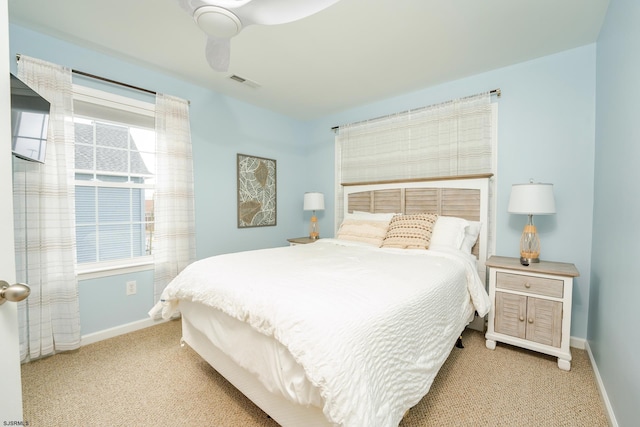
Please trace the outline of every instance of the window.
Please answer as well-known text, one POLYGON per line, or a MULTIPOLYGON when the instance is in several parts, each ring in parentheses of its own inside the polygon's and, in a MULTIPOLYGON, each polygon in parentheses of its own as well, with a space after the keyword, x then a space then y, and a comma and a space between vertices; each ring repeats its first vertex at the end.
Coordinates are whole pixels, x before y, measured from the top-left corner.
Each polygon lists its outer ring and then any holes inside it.
POLYGON ((74 88, 75 170, 75 197, 77 260, 79 272, 109 269, 151 262, 153 249, 154 213, 155 137, 153 105, 84 88, 74 88))

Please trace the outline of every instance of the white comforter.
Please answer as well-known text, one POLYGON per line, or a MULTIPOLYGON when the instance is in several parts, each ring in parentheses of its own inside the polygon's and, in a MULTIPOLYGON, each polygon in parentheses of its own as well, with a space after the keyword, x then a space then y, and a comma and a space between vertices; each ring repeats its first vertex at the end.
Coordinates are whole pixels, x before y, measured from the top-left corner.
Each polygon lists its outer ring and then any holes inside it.
POLYGON ((329 421, 343 426, 397 426, 406 410, 417 403, 427 392, 474 309, 483 317, 489 310, 489 300, 472 258, 454 252, 390 249, 383 249, 331 239, 323 239, 313 244, 221 255, 201 260, 190 265, 167 286, 156 309, 162 307, 163 317, 168 318, 177 310, 181 299, 198 302, 221 310, 230 316, 248 323, 259 332, 274 337, 289 349, 295 360, 302 365, 310 382, 318 387, 324 400, 323 412, 329 421))

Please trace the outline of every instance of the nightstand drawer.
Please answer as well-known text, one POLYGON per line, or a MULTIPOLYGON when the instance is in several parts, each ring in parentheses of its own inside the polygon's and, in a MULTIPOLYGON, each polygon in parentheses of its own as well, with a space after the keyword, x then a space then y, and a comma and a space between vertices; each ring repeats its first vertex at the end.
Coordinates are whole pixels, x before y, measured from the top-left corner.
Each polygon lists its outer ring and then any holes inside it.
POLYGON ((563 280, 560 280, 512 273, 498 272, 496 278, 496 287, 498 288, 511 290, 546 296, 561 298, 563 297, 563 280))

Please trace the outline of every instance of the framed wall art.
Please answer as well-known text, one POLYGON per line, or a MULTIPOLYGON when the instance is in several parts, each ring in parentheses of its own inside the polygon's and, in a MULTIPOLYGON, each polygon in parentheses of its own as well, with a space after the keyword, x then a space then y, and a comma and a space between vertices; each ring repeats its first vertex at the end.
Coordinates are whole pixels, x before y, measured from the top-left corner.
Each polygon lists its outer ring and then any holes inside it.
POLYGON ((241 154, 237 154, 237 206, 238 228, 269 226, 275 226, 277 217, 276 178, 276 160, 241 154))

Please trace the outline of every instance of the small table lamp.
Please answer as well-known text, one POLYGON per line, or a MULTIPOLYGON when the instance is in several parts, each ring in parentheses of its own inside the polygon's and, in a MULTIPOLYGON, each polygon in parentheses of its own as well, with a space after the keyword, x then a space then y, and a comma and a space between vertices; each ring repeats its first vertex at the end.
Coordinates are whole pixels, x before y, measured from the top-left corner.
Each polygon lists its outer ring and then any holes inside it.
POLYGON ((306 211, 312 210, 313 212, 311 219, 309 237, 312 239, 319 239, 319 228, 317 220, 315 213, 316 210, 324 210, 325 207, 324 202, 324 194, 317 192, 308 192, 304 194, 304 204, 303 209, 306 211))
POLYGON ((520 243, 520 261, 522 265, 526 265, 539 262, 540 248, 540 242, 536 228, 533 223, 533 214, 540 215, 555 214, 555 202, 553 192, 553 184, 534 183, 532 179, 529 184, 514 184, 512 187, 508 208, 509 213, 528 215, 528 221, 524 228, 520 243))

